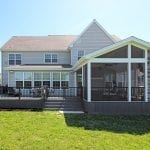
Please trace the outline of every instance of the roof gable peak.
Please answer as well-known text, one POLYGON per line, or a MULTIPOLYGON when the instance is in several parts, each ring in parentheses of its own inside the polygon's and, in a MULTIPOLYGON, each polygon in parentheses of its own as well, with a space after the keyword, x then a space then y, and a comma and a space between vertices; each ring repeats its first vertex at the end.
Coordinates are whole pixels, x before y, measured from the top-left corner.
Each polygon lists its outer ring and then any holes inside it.
POLYGON ((92 22, 90 22, 88 26, 84 29, 74 42, 70 44, 72 45, 68 46, 71 47, 83 36, 81 35, 84 35, 89 28, 92 28, 90 27, 94 24, 96 24, 99 29, 103 31, 106 36, 114 43, 116 42, 110 34, 100 25, 96 19, 93 19, 92 22))

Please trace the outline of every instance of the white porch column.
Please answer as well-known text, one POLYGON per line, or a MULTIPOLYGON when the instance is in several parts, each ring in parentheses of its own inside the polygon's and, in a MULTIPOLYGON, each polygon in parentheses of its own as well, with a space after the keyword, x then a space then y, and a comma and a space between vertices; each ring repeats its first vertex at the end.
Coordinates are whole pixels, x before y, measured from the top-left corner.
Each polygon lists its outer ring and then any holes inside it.
POLYGON ((83 86, 83 65, 82 67, 82 88, 83 86))
POLYGON ((91 102, 91 64, 90 61, 87 65, 87 94, 88 92, 87 97, 87 101, 90 102, 91 102))
MULTIPOLYGON (((9 71, 8 71, 8 88, 10 86, 10 83, 9 82, 11 82, 9 81, 9 71)), ((3 79, 2 79, 2 82, 3 82, 3 79)), ((4 86, 3 83, 2 84, 4 86)), ((3 78, 3 77, 2 78, 3 78)), ((15 83, 16 84, 16 83, 15 83)))
POLYGON ((131 44, 128 44, 128 61, 129 59, 128 64, 128 102, 131 102, 131 77, 132 79, 131 74, 131 44))
POLYGON ((74 72, 74 79, 75 85, 74 83, 75 87, 75 96, 77 96, 77 88, 76 90, 77 86, 77 72, 74 72))
POLYGON ((146 49, 145 51, 145 102, 148 102, 148 63, 147 58, 148 60, 148 53, 146 49))

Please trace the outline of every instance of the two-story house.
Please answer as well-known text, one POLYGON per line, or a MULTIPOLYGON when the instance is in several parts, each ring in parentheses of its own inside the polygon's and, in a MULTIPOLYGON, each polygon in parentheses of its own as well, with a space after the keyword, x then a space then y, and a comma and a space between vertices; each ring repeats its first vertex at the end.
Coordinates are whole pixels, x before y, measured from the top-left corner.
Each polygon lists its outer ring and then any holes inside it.
POLYGON ((94 19, 79 36, 69 35, 60 35, 38 36, 14 36, 1 48, 2 56, 2 86, 8 85, 8 87, 20 87, 23 89, 27 89, 33 87, 40 87, 46 85, 55 89, 60 89, 65 88, 83 86, 83 96, 88 106, 92 102, 106 101, 139 102, 141 101, 146 102, 150 101, 150 95, 148 94, 150 91, 149 69, 150 67, 148 63, 150 52, 149 53, 150 43, 134 37, 130 37, 123 40, 118 40, 111 35, 94 19))
POLYGON ((47 85, 51 87, 58 88, 66 86, 73 87, 77 87, 76 78, 76 73, 73 69, 73 67, 82 56, 88 54, 115 43, 115 41, 111 35, 110 35, 94 20, 83 32, 80 36, 68 35, 59 35, 37 36, 14 36, 1 48, 2 54, 2 86, 8 85, 10 87, 21 87, 25 88, 34 87, 40 87, 44 85, 47 85))

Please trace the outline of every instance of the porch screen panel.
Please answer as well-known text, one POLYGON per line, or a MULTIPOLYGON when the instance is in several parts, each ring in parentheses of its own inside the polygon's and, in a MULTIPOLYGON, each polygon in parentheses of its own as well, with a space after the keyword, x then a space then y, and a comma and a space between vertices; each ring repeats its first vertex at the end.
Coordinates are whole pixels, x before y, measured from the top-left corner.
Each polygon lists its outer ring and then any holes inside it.
POLYGON ((96 58, 127 58, 128 57, 127 46, 123 46, 125 47, 122 47, 118 49, 114 50, 111 52, 109 52, 105 54, 99 56, 96 58))
POLYGON ((127 101, 127 97, 128 93, 127 94, 128 80, 128 74, 127 69, 128 65, 125 63, 92 63, 91 74, 91 100, 94 101, 127 101))
POLYGON ((131 72, 131 80, 132 78, 131 83, 131 100, 134 101, 144 101, 145 99, 145 91, 144 93, 145 89, 145 64, 143 63, 132 63, 131 66, 132 71, 131 72))
POLYGON ((145 58, 145 51, 144 50, 134 46, 131 46, 131 57, 134 58, 145 58))

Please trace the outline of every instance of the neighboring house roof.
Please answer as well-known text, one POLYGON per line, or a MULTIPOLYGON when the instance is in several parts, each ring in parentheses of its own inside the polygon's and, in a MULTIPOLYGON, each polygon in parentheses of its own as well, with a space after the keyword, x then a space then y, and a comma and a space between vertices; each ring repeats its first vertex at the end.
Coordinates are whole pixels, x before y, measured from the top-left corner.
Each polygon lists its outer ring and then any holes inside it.
POLYGON ((74 35, 50 35, 48 36, 13 36, 1 49, 1 51, 66 51, 68 50, 68 46, 74 41, 76 40, 76 36, 74 35))
POLYGON ((122 40, 117 36, 115 35, 111 35, 114 40, 114 41, 118 42, 122 40))

